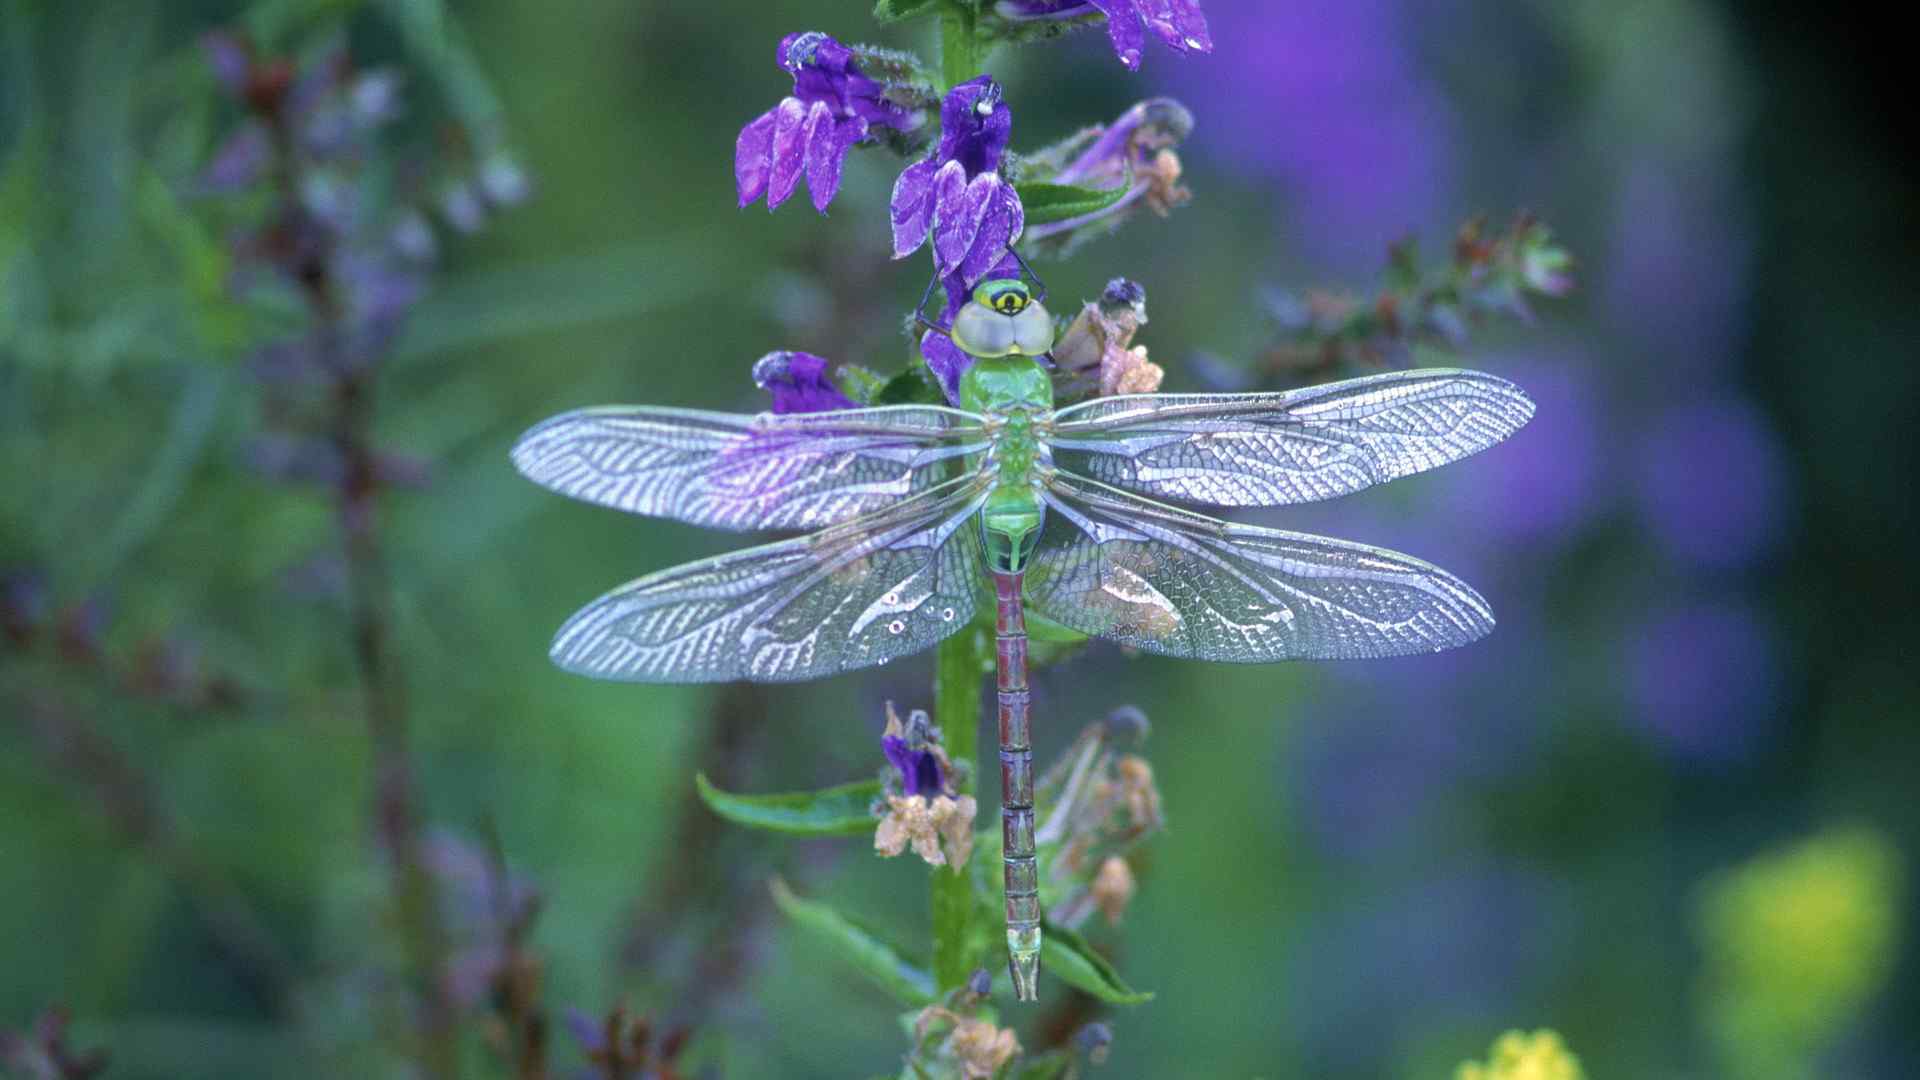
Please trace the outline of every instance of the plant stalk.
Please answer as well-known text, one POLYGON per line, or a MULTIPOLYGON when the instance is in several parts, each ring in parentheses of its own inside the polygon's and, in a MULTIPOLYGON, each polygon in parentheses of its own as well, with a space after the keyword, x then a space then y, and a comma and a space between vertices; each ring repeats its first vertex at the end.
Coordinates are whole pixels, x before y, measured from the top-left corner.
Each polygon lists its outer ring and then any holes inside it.
MULTIPOLYGON (((935 715, 950 760, 971 762, 971 773, 954 776, 956 793, 973 794, 986 764, 979 758, 978 737, 985 677, 990 665, 986 634, 976 625, 950 637, 937 647, 934 691, 935 715)), ((932 872, 931 901, 934 939, 933 970, 938 991, 943 994, 964 986, 973 971, 980 966, 973 923, 975 909, 969 866, 962 864, 932 872)))

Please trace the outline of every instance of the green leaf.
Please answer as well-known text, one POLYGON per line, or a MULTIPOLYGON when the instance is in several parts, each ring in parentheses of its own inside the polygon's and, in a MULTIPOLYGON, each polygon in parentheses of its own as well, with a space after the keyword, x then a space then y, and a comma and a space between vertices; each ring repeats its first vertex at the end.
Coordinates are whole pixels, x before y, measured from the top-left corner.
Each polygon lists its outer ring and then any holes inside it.
POLYGON ((888 381, 885 377, 869 368, 854 364, 841 364, 834 372, 832 379, 841 392, 859 404, 874 405, 877 395, 883 391, 888 381))
POLYGON ((930 376, 929 370, 922 363, 916 363, 889 380, 874 396, 872 404, 878 406, 904 404, 947 404, 944 393, 930 376))
POLYGON ((871 833, 877 824, 869 809, 882 790, 879 780, 859 781, 817 791, 761 795, 736 795, 718 789, 702 774, 696 774, 696 786, 701 800, 719 816, 740 825, 802 836, 845 836, 871 833))
POLYGON ((836 951, 851 964, 900 1001, 910 1006, 924 1006, 934 999, 934 981, 928 972, 905 958, 898 949, 883 940, 871 929, 822 902, 806 899, 794 894, 782 879, 775 877, 769 883, 776 905, 798 927, 809 932, 836 951))
POLYGON ((1035 182, 1014 184, 1025 212, 1024 220, 1027 226, 1043 225, 1089 214, 1111 207, 1128 193, 1130 185, 1126 184, 1110 189, 1099 189, 1068 185, 1035 182))
POLYGON ((1074 1055, 1066 1050, 1057 1049, 1043 1055, 1023 1060, 1011 1075, 1011 1080, 1068 1080, 1072 1077, 1075 1060, 1074 1055))
POLYGON ((1065 982, 1111 1004, 1124 1005, 1137 1005, 1152 1000, 1153 993, 1136 991, 1127 985, 1110 963, 1075 932, 1048 922, 1043 927, 1042 971, 1052 973, 1065 982))
POLYGON ((878 0, 873 10, 874 17, 881 22, 897 22, 922 17, 933 13, 938 6, 940 0, 878 0))

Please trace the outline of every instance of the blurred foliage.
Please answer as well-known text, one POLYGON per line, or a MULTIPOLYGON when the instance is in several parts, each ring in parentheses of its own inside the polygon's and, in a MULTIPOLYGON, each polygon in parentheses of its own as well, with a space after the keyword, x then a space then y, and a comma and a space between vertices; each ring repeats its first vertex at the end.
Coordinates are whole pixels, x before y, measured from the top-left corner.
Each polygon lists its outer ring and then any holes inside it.
POLYGON ((1708 1032, 1720 1049, 1729 1076, 1758 1078, 1818 1076, 1820 1057, 1857 1019, 1891 974, 1902 931, 1900 912, 1908 909, 1899 854, 1888 838, 1877 830, 1856 828, 1831 830, 1781 852, 1761 856, 1708 880, 1699 902, 1699 932, 1706 956, 1700 992, 1706 1004, 1708 1032))
MULTIPOLYGON (((611 580, 725 548, 730 540, 561 503, 514 478, 504 453, 517 431, 560 408, 615 399, 753 410, 752 359, 785 347, 897 372, 925 266, 886 260, 891 161, 856 154, 830 214, 736 212, 727 170, 736 132, 785 87, 771 42, 806 26, 895 48, 924 45, 923 22, 874 30, 864 4, 667 4, 289 0, 0 4, 0 677, 1 1062, 31 1077, 110 1053, 109 1077, 393 1076, 404 1067, 393 972, 401 966, 328 498, 258 471, 261 348, 304 326, 296 293, 235 303, 236 231, 264 202, 207 197, 202 174, 243 110, 219 93, 200 38, 238 27, 277 55, 342 41, 361 66, 405 72, 387 175, 437 222, 435 272, 378 373, 377 444, 426 467, 422 488, 383 490, 380 517, 394 590, 392 641, 410 706, 421 815, 467 852, 436 871, 461 998, 463 1074, 511 1076, 537 1032, 556 1067, 836 1078, 890 1069, 907 1040, 892 999, 785 926, 767 881, 870 923, 876 940, 925 940, 925 867, 870 857, 859 841, 781 841, 725 825, 698 800, 696 770, 720 792, 805 791, 878 770, 879 700, 927 707, 927 661, 803 688, 618 687, 566 679, 544 662, 550 628, 611 580), (533 200, 492 219, 485 193, 519 185, 533 200)), ((1400 546, 1462 571, 1501 611, 1502 631, 1455 659, 1310 671, 1181 665, 1087 646, 1035 677, 1037 756, 1066 754, 1078 719, 1135 700, 1157 721, 1153 763, 1170 830, 1138 859, 1125 933, 1085 932, 1153 1001, 1116 1011, 1067 987, 964 1044, 990 1056, 1006 1023, 1029 1054, 1020 1075, 1442 1077, 1517 1020, 1552 1024, 1595 1076, 1907 1076, 1920 1051, 1907 871, 1920 830, 1915 801, 1914 518, 1917 199, 1865 15, 1808 26, 1765 7, 1690 0, 1357 5, 1208 0, 1215 56, 1149 51, 1142 77, 1125 74, 1098 28, 995 58, 1029 147, 1158 93, 1179 96, 1195 119, 1179 160, 1194 201, 1166 221, 1146 215, 1045 273, 1063 313, 1125 275, 1153 297, 1144 340, 1175 391, 1252 382, 1273 339, 1269 290, 1376 298, 1364 285, 1410 233, 1432 245, 1487 207, 1532 206, 1580 258, 1580 286, 1537 328, 1490 320, 1462 359, 1523 382, 1543 406, 1529 431, 1482 462, 1286 523, 1400 546)))

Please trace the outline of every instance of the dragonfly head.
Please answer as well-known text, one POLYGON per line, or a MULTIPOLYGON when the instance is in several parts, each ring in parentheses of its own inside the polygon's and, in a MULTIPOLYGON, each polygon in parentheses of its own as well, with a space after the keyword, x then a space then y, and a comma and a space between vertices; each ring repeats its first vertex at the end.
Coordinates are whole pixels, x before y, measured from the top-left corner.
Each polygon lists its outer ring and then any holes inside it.
POLYGON ((1044 517, 1044 507, 1033 495, 1031 489, 1006 486, 995 490, 989 498, 981 516, 984 543, 990 570, 1001 574, 1019 573, 1025 570, 1038 542, 1044 517))
POLYGON ((1051 316, 1024 282, 1016 279, 996 279, 981 283, 955 317, 950 333, 952 339, 962 350, 976 357, 996 357, 1013 355, 1042 356, 1051 349, 1054 339, 1054 328, 1051 316))

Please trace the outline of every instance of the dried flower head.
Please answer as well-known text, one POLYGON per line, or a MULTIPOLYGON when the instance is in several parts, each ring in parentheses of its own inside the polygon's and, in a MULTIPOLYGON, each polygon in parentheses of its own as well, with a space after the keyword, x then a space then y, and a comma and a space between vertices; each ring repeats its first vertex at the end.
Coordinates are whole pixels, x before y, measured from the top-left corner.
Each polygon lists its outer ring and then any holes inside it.
POLYGON ((916 795, 886 797, 887 809, 876 830, 874 841, 875 850, 885 857, 897 856, 910 846, 930 866, 952 865, 957 868, 964 866, 970 856, 973 839, 973 823, 977 810, 976 800, 971 795, 951 796, 942 794, 931 797, 916 795))
POLYGON ((1022 1049, 1013 1029, 1000 1029, 989 1021, 978 1019, 962 1019, 956 1025, 948 1041, 950 1051, 960 1064, 962 1076, 970 1080, 990 1080, 1022 1049))
POLYGON ((1136 882, 1129 864, 1120 856, 1110 856, 1103 861, 1090 886, 1090 895, 1093 903, 1099 908, 1109 925, 1117 926, 1136 891, 1136 882))
POLYGON ((1147 320, 1144 289, 1128 279, 1116 278, 1108 284, 1099 302, 1088 302, 1056 344, 1053 355, 1057 365, 1065 372, 1097 380, 1099 394, 1149 393, 1159 389, 1165 370, 1150 361, 1145 346, 1132 344, 1135 333, 1147 320))
POLYGON ((1125 755, 1118 760, 1115 767, 1121 795, 1124 800, 1130 819, 1137 826, 1159 829, 1164 823, 1160 795, 1155 784, 1151 765, 1146 759, 1137 755, 1125 755))

